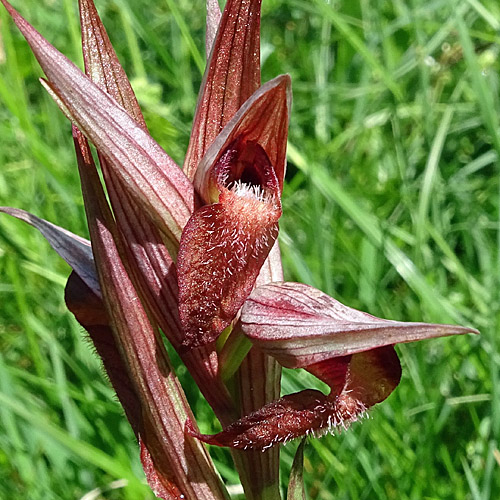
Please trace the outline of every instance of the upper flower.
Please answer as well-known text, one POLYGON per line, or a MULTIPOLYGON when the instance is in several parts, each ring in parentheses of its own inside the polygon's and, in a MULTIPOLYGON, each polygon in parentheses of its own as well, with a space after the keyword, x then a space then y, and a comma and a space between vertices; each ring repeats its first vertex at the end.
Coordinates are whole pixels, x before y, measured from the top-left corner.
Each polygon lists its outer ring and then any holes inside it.
POLYGON ((184 228, 178 256, 179 310, 185 337, 183 344, 187 348, 197 347, 214 341, 224 328, 231 323, 251 291, 262 266, 275 242, 278 232, 278 220, 281 214, 281 188, 283 181, 289 108, 290 80, 288 76, 281 76, 264 85, 250 97, 226 126, 208 150, 196 172, 195 183, 202 198, 208 204, 195 211, 184 228))

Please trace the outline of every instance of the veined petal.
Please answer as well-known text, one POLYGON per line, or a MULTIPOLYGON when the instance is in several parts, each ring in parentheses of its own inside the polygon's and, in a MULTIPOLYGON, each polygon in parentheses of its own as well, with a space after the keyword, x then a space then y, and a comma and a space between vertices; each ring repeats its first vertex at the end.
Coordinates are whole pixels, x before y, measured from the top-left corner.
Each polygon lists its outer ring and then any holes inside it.
POLYGON ((331 395, 343 395, 357 401, 366 409, 386 399, 399 383, 401 376, 401 368, 399 360, 393 346, 386 346, 346 356, 327 359, 305 367, 305 369, 329 385, 331 389, 331 395))
POLYGON ((6 0, 1 0, 27 40, 49 80, 53 91, 64 105, 62 109, 72 121, 95 145, 108 160, 131 195, 161 230, 165 239, 175 248, 183 228, 192 212, 194 204, 194 191, 190 182, 170 158, 142 127, 112 98, 100 89, 71 62, 51 45, 28 23, 18 14, 6 0))
POLYGON ((245 303, 242 312, 242 326, 245 333, 261 350, 274 357, 284 366, 292 368, 305 367, 328 359, 366 351, 379 347, 444 336, 478 332, 471 328, 461 326, 418 323, 408 323, 382 319, 345 306, 322 292, 307 285, 296 283, 272 283, 256 289, 245 303))
POLYGON ((286 156, 286 148, 289 118, 291 107, 291 83, 289 75, 280 75, 262 86, 246 101, 218 136, 207 151, 196 171, 194 182, 195 187, 205 203, 214 202, 217 194, 217 179, 213 172, 215 166, 234 141, 258 144, 265 152, 273 168, 281 191, 285 174, 286 156))
MULTIPOLYGON (((211 48, 210 56, 202 82, 193 124, 190 141, 184 164, 184 170, 189 178, 193 179, 199 163, 209 147, 223 128, 234 115, 240 107, 260 86, 260 14, 261 0, 228 0, 224 9, 215 40, 211 48)), ((216 9, 214 5, 208 10, 209 18, 213 16, 216 9)), ((210 20, 211 32, 214 27, 214 21, 210 20)))

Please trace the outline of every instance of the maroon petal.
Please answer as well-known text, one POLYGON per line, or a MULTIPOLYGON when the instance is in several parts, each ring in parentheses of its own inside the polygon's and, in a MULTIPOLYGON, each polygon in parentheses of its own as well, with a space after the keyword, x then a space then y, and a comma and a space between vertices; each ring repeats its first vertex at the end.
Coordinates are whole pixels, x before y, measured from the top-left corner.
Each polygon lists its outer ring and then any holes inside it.
POLYGON ((352 359, 352 355, 344 356, 326 359, 309 365, 305 367, 308 371, 328 385, 329 385, 333 393, 338 395, 344 389, 351 359, 352 359))
POLYGON ((397 386, 401 378, 401 368, 399 360, 393 346, 386 346, 364 352, 353 354, 350 361, 346 379, 346 384, 342 392, 342 396, 347 399, 348 398, 367 409, 374 405, 383 401, 388 397, 397 386))
POLYGON ((305 369, 329 385, 332 390, 331 395, 342 395, 351 398, 366 409, 386 399, 397 386, 401 377, 401 368, 399 360, 393 346, 386 346, 347 356, 327 359, 305 367, 305 369))
MULTIPOLYGON (((193 179, 199 163, 209 147, 220 132, 241 106, 260 86, 260 12, 261 0, 228 0, 226 4, 202 82, 189 145, 184 164, 184 170, 189 178, 193 179)), ((210 17, 215 12, 215 6, 208 11, 210 17)), ((213 32, 214 21, 210 25, 213 32)))
POLYGON ((298 393, 286 396, 273 402, 228 426, 221 432, 215 435, 204 435, 197 433, 189 426, 188 430, 190 434, 209 444, 240 449, 264 449, 279 443, 283 443, 321 428, 328 427, 328 417, 334 413, 334 406, 323 393, 315 390, 306 390, 298 393))
MULTIPOLYGON (((278 229, 277 222, 281 214, 280 198, 275 195, 277 184, 272 167, 262 149, 253 143, 236 146, 225 153, 216 170, 221 175, 219 203, 202 207, 192 215, 183 232, 178 256, 179 312, 185 336, 184 345, 188 348, 204 345, 215 340, 219 334, 233 319, 253 287, 262 266, 277 237, 278 229), (257 185, 244 184, 227 173, 248 160, 251 165, 251 174, 259 178, 257 185), (222 182, 228 182, 226 187, 222 182)), ((242 173, 248 170, 243 166, 242 173)))
MULTIPOLYGON (((228 426, 221 432, 215 435, 202 435, 187 426, 190 434, 209 444, 240 449, 263 449, 303 436, 311 434, 319 436, 338 427, 345 429, 373 405, 386 399, 398 384, 401 376, 401 369, 398 358, 392 345, 352 355, 346 364, 341 390, 333 391, 327 396, 317 390, 306 390, 290 395, 285 396, 244 417, 228 426)), ((316 373, 328 373, 327 363, 337 360, 323 361, 324 368, 316 367, 316 373)))
POLYGON ((242 326, 245 333, 261 350, 274 357, 284 366, 293 368, 304 367, 332 358, 370 350, 378 347, 444 336, 478 332, 471 328, 458 326, 420 323, 407 323, 381 319, 345 306, 322 292, 307 285, 295 283, 272 283, 258 288, 254 291, 245 304, 242 311, 242 326))

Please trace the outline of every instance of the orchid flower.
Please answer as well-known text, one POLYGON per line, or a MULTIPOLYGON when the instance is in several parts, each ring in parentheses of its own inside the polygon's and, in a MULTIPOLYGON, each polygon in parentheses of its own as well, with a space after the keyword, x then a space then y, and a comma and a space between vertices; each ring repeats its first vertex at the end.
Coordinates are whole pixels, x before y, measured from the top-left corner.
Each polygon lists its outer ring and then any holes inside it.
POLYGON ((401 367, 393 344, 457 334, 477 333, 474 329, 457 326, 420 323, 407 323, 381 319, 346 306, 313 287, 298 283, 282 283, 277 282, 257 287, 245 303, 241 315, 243 331, 257 347, 287 368, 303 368, 330 386, 330 393, 326 395, 317 390, 306 390, 280 398, 236 422, 214 436, 201 435, 191 428, 190 433, 210 444, 240 448, 264 448, 308 434, 319 435, 337 429, 344 429, 359 418, 372 406, 385 400, 397 386, 401 377, 401 367))
POLYGON ((284 283, 277 239, 285 172, 287 133, 291 104, 291 82, 287 74, 260 85, 260 0, 228 0, 222 14, 215 0, 207 0, 207 61, 184 165, 181 170, 151 137, 133 91, 113 49, 92 0, 79 0, 85 72, 81 71, 37 32, 6 0, 1 0, 31 47, 47 78, 41 82, 71 123, 91 242, 22 210, 4 207, 0 210, 36 226, 73 270, 66 287, 66 304, 90 335, 138 440, 146 476, 155 494, 166 499, 223 499, 228 495, 202 442, 234 448, 233 457, 248 499, 279 498, 279 447, 263 452, 277 443, 347 425, 390 394, 400 381, 401 369, 393 344, 475 331, 469 328, 382 320, 347 307, 307 285, 284 283), (181 385, 170 364, 161 331, 177 351, 224 428, 215 437, 200 434, 181 385), (304 368, 328 384, 331 390, 327 396, 314 388, 280 398, 281 367, 304 368), (95 146, 104 183, 100 177, 88 141, 95 146))

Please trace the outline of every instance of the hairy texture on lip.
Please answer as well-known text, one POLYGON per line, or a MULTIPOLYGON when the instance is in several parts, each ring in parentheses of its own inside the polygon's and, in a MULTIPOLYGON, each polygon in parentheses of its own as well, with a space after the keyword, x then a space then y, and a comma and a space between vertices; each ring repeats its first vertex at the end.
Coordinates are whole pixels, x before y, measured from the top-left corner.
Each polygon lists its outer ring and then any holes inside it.
POLYGON ((344 429, 361 416, 372 406, 386 399, 397 386, 401 376, 401 369, 398 358, 392 345, 338 359, 331 359, 305 368, 328 383, 332 390, 328 396, 316 390, 306 390, 280 398, 253 412, 228 426, 221 432, 215 435, 202 435, 189 428, 191 434, 209 444, 241 449, 265 449, 279 443, 311 434, 319 436, 336 428, 344 429))
POLYGON ((305 390, 298 393, 285 396, 271 403, 226 427, 222 432, 214 435, 205 435, 197 433, 191 426, 190 422, 187 423, 187 431, 192 435, 209 444, 240 449, 259 449, 264 450, 279 443, 283 443, 308 434, 321 435, 338 427, 346 428, 364 412, 364 406, 358 401, 354 400, 347 395, 332 398, 316 390, 305 390))
POLYGON ((276 239, 278 232, 278 220, 282 210, 273 204, 259 199, 249 190, 239 186, 236 191, 226 190, 221 194, 220 203, 202 207, 190 218, 182 235, 178 259, 179 299, 179 313, 185 336, 183 344, 187 349, 207 344, 215 340, 219 334, 233 319, 251 290, 259 273, 260 269, 276 239))
POLYGON ((190 349, 211 343, 233 319, 252 289, 262 266, 276 240, 281 207, 278 182, 272 165, 262 147, 255 142, 236 139, 221 155, 212 172, 219 199, 217 203, 200 208, 189 220, 182 234, 178 257, 179 315, 184 334, 183 347, 190 349))

